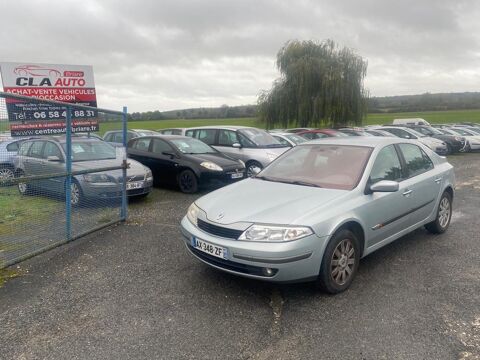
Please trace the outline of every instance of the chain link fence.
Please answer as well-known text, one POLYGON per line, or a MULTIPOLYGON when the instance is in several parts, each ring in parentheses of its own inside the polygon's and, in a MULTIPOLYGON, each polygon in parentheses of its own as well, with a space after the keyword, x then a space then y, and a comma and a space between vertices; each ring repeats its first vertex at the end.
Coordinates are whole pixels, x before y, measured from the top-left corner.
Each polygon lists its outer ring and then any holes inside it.
POLYGON ((127 219, 127 195, 145 196, 151 188, 148 181, 151 176, 148 169, 138 165, 132 166, 126 161, 125 146, 127 120, 126 107, 121 112, 77 105, 43 100, 0 92, 0 269, 101 228, 127 219), (122 140, 118 143, 108 143, 101 138, 105 131, 115 131, 122 140))

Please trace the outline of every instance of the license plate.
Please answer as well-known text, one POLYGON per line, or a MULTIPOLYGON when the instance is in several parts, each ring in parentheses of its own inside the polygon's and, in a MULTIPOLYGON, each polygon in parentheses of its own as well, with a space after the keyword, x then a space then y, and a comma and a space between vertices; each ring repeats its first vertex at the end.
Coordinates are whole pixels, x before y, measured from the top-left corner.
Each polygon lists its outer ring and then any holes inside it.
POLYGON ((217 246, 207 242, 199 239, 195 237, 192 237, 191 242, 192 247, 193 247, 201 251, 213 256, 224 259, 228 259, 228 251, 226 248, 217 246))
POLYGON ((126 184, 126 188, 127 190, 138 189, 143 187, 143 182, 139 181, 141 182, 129 182, 126 184))
POLYGON ((243 177, 243 173, 233 173, 232 175, 231 173, 231 178, 234 179, 241 178, 243 177))

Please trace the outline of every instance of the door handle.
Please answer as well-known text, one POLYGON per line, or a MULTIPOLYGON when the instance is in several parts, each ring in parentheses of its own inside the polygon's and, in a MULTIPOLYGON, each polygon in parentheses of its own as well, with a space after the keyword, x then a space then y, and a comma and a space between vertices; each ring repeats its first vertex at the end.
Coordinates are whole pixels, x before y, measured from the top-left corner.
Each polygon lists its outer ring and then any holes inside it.
POLYGON ((433 180, 438 184, 441 182, 442 178, 443 177, 440 177, 433 180))
POLYGON ((409 196, 412 192, 412 190, 407 190, 401 194, 404 196, 409 196))

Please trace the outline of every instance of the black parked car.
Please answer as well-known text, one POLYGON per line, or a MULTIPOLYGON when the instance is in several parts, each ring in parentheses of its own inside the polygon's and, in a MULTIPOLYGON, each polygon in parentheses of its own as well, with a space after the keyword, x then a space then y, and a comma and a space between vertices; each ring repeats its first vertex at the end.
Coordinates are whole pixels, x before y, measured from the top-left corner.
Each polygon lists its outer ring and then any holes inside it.
POLYGON ((245 164, 240 160, 233 159, 223 154, 201 141, 190 137, 171 135, 137 137, 128 142, 128 156, 140 162, 151 169, 154 175, 155 184, 177 185, 183 193, 193 193, 197 191, 200 185, 206 185, 214 183, 230 183, 245 178, 245 164))
POLYGON ((423 134, 443 141, 447 144, 448 152, 449 154, 461 151, 465 151, 467 146, 467 142, 465 138, 460 136, 448 135, 443 133, 437 129, 430 126, 414 125, 406 125, 406 126, 415 130, 423 134))

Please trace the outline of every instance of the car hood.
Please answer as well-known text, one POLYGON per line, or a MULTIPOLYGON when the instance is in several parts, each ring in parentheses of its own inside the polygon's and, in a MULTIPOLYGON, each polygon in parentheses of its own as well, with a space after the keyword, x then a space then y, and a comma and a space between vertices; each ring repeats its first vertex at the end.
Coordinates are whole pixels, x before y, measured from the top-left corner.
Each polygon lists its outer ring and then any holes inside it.
POLYGON ((235 160, 223 154, 219 153, 208 153, 206 154, 186 154, 185 156, 190 159, 196 162, 200 163, 206 161, 212 162, 224 168, 227 167, 238 167, 239 169, 245 167, 237 160, 235 160))
MULTIPOLYGON (((118 159, 111 159, 91 161, 72 162, 72 171, 92 170, 108 167, 116 167, 122 165, 122 160, 117 158, 118 159)), ((127 159, 127 163, 129 163, 129 167, 127 170, 127 175, 144 175, 147 168, 139 162, 132 159, 127 159)), ((116 170, 112 170, 106 172, 117 175, 121 175, 121 169, 116 170)))
POLYGON ((444 142, 442 140, 431 137, 423 137, 418 139, 419 141, 428 146, 440 146, 444 145, 444 142))
POLYGON ((317 213, 323 209, 328 209, 330 203, 347 195, 350 191, 319 188, 266 181, 257 179, 247 179, 212 192, 196 201, 197 206, 205 212, 209 221, 221 224, 230 224, 240 222, 272 224, 288 224, 309 225, 302 222, 313 209, 317 213), (222 218, 218 219, 219 214, 223 214, 222 218))

